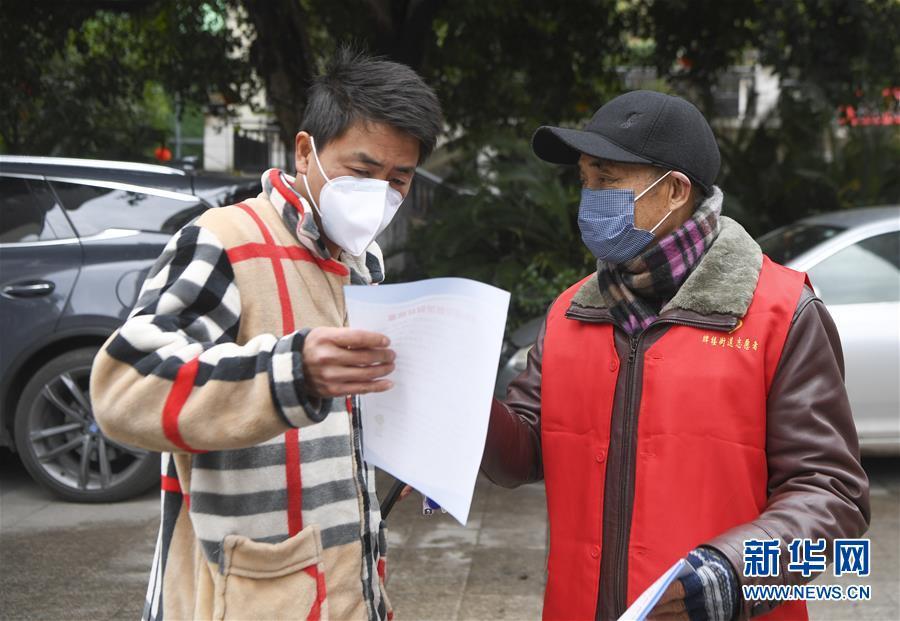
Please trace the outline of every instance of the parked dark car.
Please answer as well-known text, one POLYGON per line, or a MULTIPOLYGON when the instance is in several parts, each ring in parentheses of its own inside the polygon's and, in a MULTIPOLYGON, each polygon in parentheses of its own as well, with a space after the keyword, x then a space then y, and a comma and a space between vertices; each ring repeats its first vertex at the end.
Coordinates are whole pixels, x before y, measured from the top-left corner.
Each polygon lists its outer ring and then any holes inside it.
POLYGON ((159 455, 111 441, 102 434, 93 418, 88 389, 92 361, 100 346, 127 317, 146 274, 174 232, 210 207, 231 204, 260 193, 259 179, 188 171, 164 166, 93 160, 0 155, 0 399, 0 445, 14 448, 33 479, 63 498, 76 501, 101 502, 120 500, 141 493, 159 480, 159 455))

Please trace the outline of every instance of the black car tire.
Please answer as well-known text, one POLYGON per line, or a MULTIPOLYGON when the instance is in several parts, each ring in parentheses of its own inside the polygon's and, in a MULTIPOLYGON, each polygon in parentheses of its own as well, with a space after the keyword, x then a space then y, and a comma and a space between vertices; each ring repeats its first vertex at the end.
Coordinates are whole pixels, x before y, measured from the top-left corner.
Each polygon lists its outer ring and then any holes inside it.
POLYGON ((61 354, 41 366, 24 388, 17 405, 15 417, 15 436, 16 448, 26 469, 39 484, 66 500, 78 502, 111 502, 123 500, 140 494, 159 482, 159 454, 120 444, 109 439, 98 428, 91 409, 88 388, 91 366, 98 349, 94 347, 84 347, 61 354))

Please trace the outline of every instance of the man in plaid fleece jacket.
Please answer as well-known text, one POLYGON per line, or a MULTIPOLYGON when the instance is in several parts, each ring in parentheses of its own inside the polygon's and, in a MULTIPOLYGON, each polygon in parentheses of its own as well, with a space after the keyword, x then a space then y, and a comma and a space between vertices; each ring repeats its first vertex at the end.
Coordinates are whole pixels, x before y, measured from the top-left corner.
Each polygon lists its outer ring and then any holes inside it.
POLYGON ((207 211, 175 235, 149 273, 135 307, 122 327, 109 338, 94 362, 90 389, 97 418, 105 433, 115 440, 163 452, 161 525, 143 615, 144 619, 321 619, 390 619, 391 609, 383 588, 385 539, 371 468, 362 459, 357 395, 389 389, 394 356, 384 336, 348 328, 343 285, 379 283, 383 280, 382 256, 375 242, 360 256, 353 256, 337 243, 355 223, 323 205, 322 189, 339 177, 365 178, 364 188, 380 187, 384 195, 406 196, 417 164, 430 154, 441 126, 440 106, 432 90, 409 67, 357 55, 342 50, 310 90, 302 128, 296 138, 296 179, 275 168, 262 174, 263 193, 245 203, 207 211))

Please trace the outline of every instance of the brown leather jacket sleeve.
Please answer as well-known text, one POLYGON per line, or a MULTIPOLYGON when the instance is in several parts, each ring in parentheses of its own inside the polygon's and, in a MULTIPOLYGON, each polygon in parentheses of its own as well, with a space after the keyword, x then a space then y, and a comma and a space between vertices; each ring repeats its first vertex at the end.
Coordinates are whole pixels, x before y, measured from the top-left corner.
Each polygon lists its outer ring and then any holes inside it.
MULTIPOLYGON (((802 295, 768 396, 767 423, 768 503, 758 519, 734 528, 706 543, 729 558, 742 584, 801 584, 813 579, 786 570, 790 557, 787 546, 794 538, 826 538, 829 562, 832 558, 833 538, 859 538, 867 529, 870 517, 867 476, 860 463, 857 436, 843 379, 843 357, 838 332, 823 303, 807 288, 802 295), (743 578, 743 542, 748 539, 773 539, 781 540, 780 571, 776 578, 743 578)), ((766 601, 744 601, 739 616, 744 619, 768 612, 779 603, 766 601)))
POLYGON ((505 402, 494 399, 491 410, 488 432, 481 467, 482 472, 494 483, 506 487, 515 487, 522 484, 541 480, 543 476, 541 453, 540 413, 541 407, 541 375, 542 353, 546 322, 540 328, 535 344, 529 352, 525 370, 510 383, 505 402))

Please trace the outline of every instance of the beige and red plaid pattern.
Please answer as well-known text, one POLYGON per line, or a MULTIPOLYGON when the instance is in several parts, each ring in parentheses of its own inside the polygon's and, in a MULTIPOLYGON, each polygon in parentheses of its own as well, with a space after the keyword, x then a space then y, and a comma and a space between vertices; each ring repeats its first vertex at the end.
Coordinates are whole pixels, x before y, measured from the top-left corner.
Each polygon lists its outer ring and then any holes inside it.
POLYGON ((147 619, 192 617, 199 611, 212 612, 211 594, 223 557, 223 541, 230 535, 240 535, 262 543, 279 544, 315 524, 321 538, 327 611, 334 618, 387 619, 390 613, 379 572, 386 550, 372 471, 362 460, 357 399, 312 400, 305 394, 301 353, 306 331, 317 326, 345 326, 344 284, 383 279, 379 250, 374 246, 364 262, 343 263, 328 256, 305 201, 293 190, 291 179, 276 169, 263 174, 263 194, 242 204, 209 210, 179 231, 171 240, 147 276, 136 305, 123 326, 110 337, 95 360, 90 388, 98 420, 106 433, 120 441, 164 452, 161 525, 144 614, 147 619))

